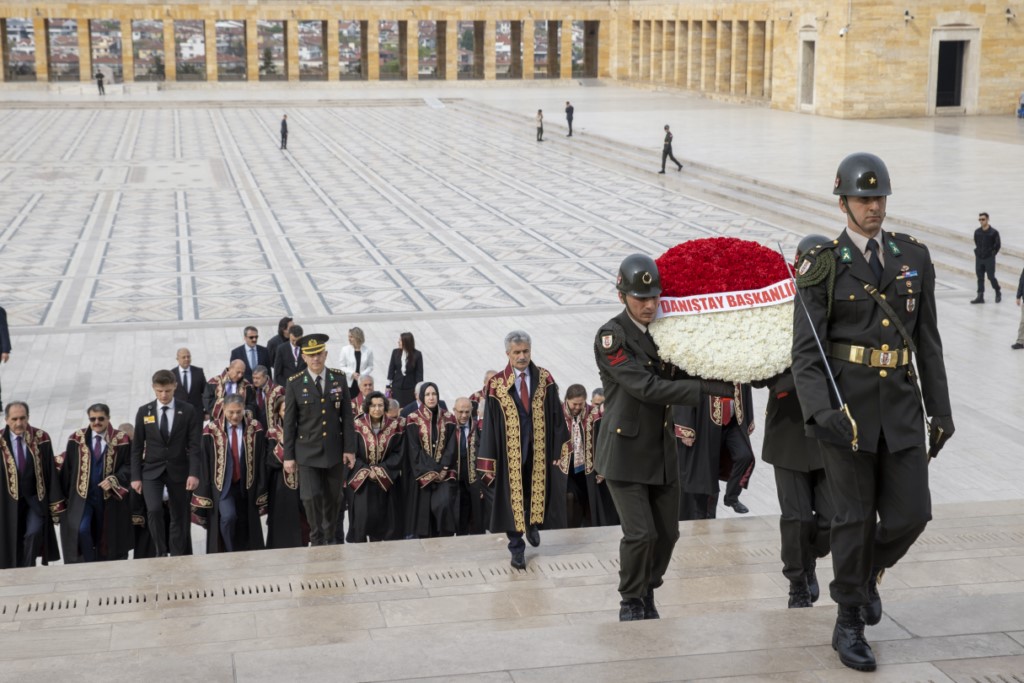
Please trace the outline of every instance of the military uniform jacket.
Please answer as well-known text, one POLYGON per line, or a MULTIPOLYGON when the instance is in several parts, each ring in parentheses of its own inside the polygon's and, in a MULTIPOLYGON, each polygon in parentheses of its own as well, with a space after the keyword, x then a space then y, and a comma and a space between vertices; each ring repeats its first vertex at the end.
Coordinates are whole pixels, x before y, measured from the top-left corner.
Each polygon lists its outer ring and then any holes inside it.
POLYGON ((342 453, 355 453, 355 439, 353 417, 347 377, 338 369, 324 368, 325 381, 322 394, 317 390, 314 378, 305 370, 289 378, 285 394, 284 440, 285 460, 296 460, 300 466, 323 468, 329 468, 342 463, 342 453))
MULTIPOLYGON (((814 248, 803 257, 797 267, 799 289, 817 333, 825 346, 836 343, 860 346, 886 351, 898 351, 904 347, 903 337, 878 303, 870 296, 864 285, 876 282, 870 266, 845 231, 831 244, 814 248), (828 277, 812 284, 810 275, 818 270, 817 261, 832 258, 835 262, 834 292, 828 294, 828 277)), ((941 416, 951 415, 946 374, 937 322, 934 288, 935 273, 928 249, 911 236, 880 231, 880 246, 884 253, 884 268, 878 290, 905 326, 918 350, 915 359, 927 414, 941 416)), ((897 451, 924 443, 924 421, 919 398, 907 366, 883 369, 832 358, 828 359, 841 393, 857 423, 860 450, 877 453, 879 441, 883 434, 889 451, 897 451)), ((793 371, 807 433, 819 439, 845 446, 850 445, 815 423, 814 415, 820 411, 838 407, 808 320, 798 301, 794 308, 793 371)))
POLYGON ((804 421, 791 369, 787 369, 766 383, 769 391, 766 413, 762 457, 765 462, 774 466, 801 472, 809 472, 824 468, 818 441, 806 435, 804 421))
POLYGON ((600 328, 595 339, 596 360, 605 395, 601 428, 598 433, 596 448, 596 471, 609 480, 654 485, 670 483, 678 480, 678 463, 671 410, 672 405, 698 405, 701 396, 699 381, 688 377, 672 365, 660 361, 655 343, 641 331, 625 310, 600 328))

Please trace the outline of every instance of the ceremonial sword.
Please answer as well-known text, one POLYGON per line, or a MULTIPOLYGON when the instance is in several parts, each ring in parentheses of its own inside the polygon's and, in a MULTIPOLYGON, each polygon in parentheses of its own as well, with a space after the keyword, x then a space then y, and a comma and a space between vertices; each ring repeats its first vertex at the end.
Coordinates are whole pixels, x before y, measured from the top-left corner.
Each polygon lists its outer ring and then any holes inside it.
POLYGON ((839 388, 830 367, 826 353, 808 309, 805 303, 790 267, 781 243, 777 242, 778 249, 785 265, 790 279, 793 285, 796 299, 800 304, 806 317, 821 357, 828 378, 837 400, 841 407, 840 409, 845 415, 851 424, 853 436, 851 443, 851 451, 858 452, 858 430, 857 425, 849 410, 848 405, 843 399, 839 388))

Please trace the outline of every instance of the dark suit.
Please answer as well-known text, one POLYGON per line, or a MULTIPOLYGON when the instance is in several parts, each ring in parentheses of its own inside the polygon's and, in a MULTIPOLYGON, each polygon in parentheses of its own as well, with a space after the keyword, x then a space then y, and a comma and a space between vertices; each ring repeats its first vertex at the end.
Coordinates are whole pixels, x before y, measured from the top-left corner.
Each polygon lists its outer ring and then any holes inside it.
MULTIPOLYGON (((229 362, 236 360, 243 360, 245 364, 245 369, 244 378, 251 382, 254 367, 250 365, 249 348, 245 343, 232 350, 229 362)), ((256 355, 256 364, 266 367, 269 371, 272 367, 272 363, 270 355, 265 346, 258 345, 255 347, 256 355)))
MULTIPOLYGON (((11 353, 11 340, 7 320, 6 310, 0 306, 0 353, 11 353)), ((3 410, 2 391, 2 387, 0 387, 0 410, 3 410)))
POLYGON ((284 445, 284 461, 297 461, 299 472, 299 489, 311 530, 310 537, 314 546, 334 542, 340 507, 341 489, 345 475, 342 454, 355 452, 355 438, 352 412, 347 379, 344 373, 336 369, 324 368, 323 390, 318 390, 313 377, 307 371, 289 379, 285 392, 284 445))
POLYGON ((679 534, 678 517, 680 491, 678 461, 671 410, 673 404, 698 405, 702 389, 699 381, 688 378, 673 366, 660 361, 656 345, 624 311, 601 327, 595 340, 596 359, 606 399, 596 447, 596 471, 604 477, 621 520, 623 536, 620 546, 620 580, 618 590, 624 599, 642 598, 661 584, 679 534))
POLYGON ((935 273, 927 248, 912 237, 890 233, 879 233, 885 265, 879 281, 861 252, 845 231, 834 242, 808 251, 798 266, 798 283, 808 314, 798 304, 794 311, 793 371, 807 434, 819 439, 835 511, 831 532, 831 545, 835 578, 831 585, 831 597, 842 606, 858 606, 868 603, 867 586, 872 567, 890 568, 904 555, 931 519, 922 401, 911 373, 914 366, 901 363, 905 341, 885 310, 864 288, 873 285, 906 328, 917 349, 916 362, 926 411, 931 416, 951 416, 947 381, 937 323, 934 289, 935 273), (817 422, 838 406, 808 317, 830 356, 829 365, 859 430, 859 450, 817 422), (841 344, 877 349, 896 358, 896 367, 871 366, 841 358, 841 344), (819 258, 835 261, 834 291, 829 302, 827 277, 812 284, 819 258))
POLYGON ((202 418, 190 404, 174 401, 173 406, 174 416, 168 440, 160 434, 161 407, 155 400, 140 407, 136 416, 131 458, 131 480, 143 482, 143 494, 147 509, 148 527, 155 543, 157 556, 185 554, 186 538, 189 534, 191 493, 184 488, 188 476, 199 477, 202 418), (170 518, 170 537, 165 539, 163 501, 164 485, 168 489, 170 518))
POLYGON ((294 349, 290 343, 278 345, 275 354, 273 366, 273 378, 276 383, 280 385, 285 386, 289 378, 299 372, 306 369, 306 363, 300 352, 297 361, 294 353, 294 349))
POLYGON ((424 374, 422 353, 417 350, 407 358, 405 374, 402 370, 402 349, 393 349, 388 368, 387 378, 390 383, 392 395, 403 406, 415 401, 417 398, 414 394, 416 384, 423 381, 424 374))
POLYGON ((190 403, 202 418, 205 411, 204 404, 204 395, 207 381, 203 368, 192 365, 189 369, 189 377, 188 390, 186 390, 180 366, 176 366, 172 371, 175 375, 177 382, 177 387, 175 393, 175 400, 190 403))

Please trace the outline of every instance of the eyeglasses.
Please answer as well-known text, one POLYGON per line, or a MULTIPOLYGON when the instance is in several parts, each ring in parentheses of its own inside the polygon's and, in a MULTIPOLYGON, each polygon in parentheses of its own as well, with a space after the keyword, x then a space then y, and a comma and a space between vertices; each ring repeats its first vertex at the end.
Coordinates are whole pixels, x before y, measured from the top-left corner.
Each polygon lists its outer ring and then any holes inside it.
POLYGON ((248 336, 247 339, 254 341, 258 340, 258 336, 248 336))
POLYGON ((89 419, 90 423, 104 422, 108 419, 107 418, 102 416, 91 416, 87 419, 89 419))
POLYGON ((980 217, 977 219, 981 222, 984 222, 988 220, 988 219, 984 217, 980 217))

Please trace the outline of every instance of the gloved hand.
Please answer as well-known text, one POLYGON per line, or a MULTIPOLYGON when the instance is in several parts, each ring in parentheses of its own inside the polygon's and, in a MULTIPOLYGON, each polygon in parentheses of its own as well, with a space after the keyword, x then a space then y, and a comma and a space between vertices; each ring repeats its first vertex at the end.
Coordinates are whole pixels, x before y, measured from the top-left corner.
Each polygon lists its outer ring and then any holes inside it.
POLYGON ((852 442, 854 436, 852 425, 844 412, 834 409, 818 411, 814 417, 816 423, 820 426, 825 428, 845 442, 852 442))
POLYGON ((928 437, 929 437, 929 456, 934 458, 945 443, 955 432, 955 428, 951 416, 934 416, 931 420, 928 437))
POLYGON ((701 380, 701 391, 706 394, 723 397, 733 397, 735 389, 734 384, 716 380, 701 380))

